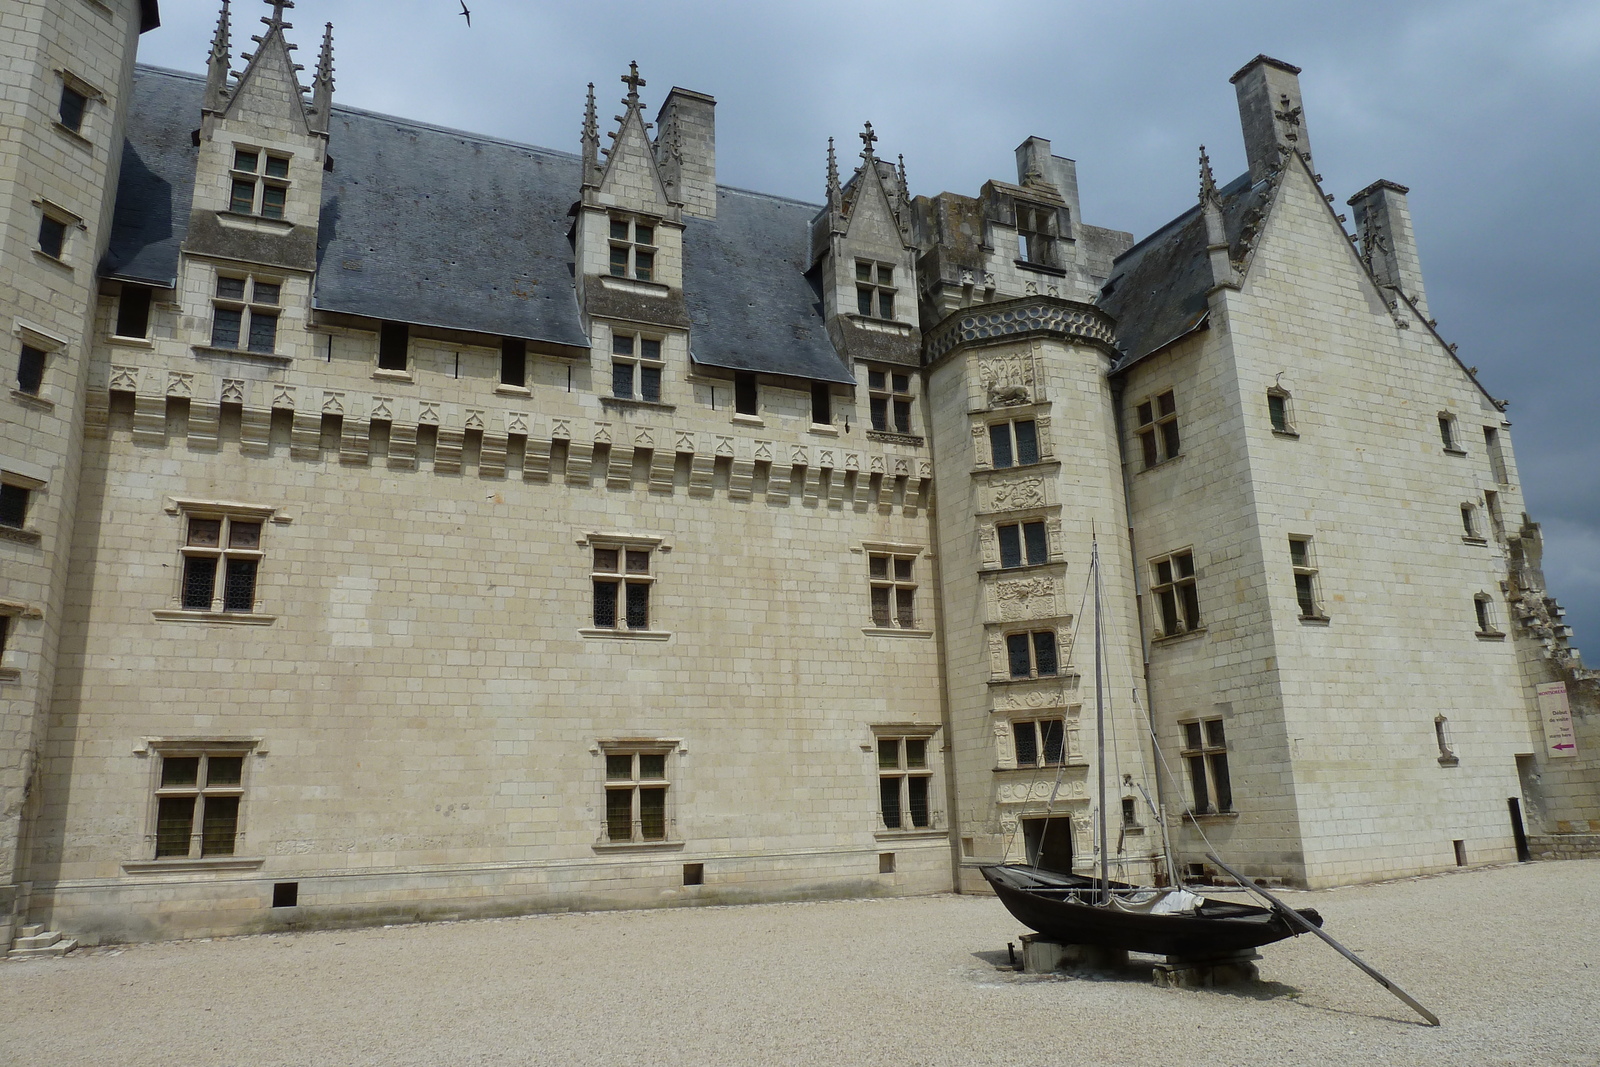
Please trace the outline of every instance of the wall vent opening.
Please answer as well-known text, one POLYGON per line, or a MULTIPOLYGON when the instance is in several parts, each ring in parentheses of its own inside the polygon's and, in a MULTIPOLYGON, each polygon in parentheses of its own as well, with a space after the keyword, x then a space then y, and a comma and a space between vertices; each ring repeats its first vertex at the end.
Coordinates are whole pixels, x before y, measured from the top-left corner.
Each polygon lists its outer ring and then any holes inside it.
POLYGON ((296 907, 298 903, 298 882, 278 882, 273 885, 272 908, 296 907))

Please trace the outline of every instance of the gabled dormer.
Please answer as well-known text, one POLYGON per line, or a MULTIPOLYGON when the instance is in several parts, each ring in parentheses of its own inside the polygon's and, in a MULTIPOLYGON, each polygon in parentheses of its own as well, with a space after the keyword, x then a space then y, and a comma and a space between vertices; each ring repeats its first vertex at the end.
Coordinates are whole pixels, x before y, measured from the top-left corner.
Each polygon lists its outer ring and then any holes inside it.
POLYGON ((256 50, 244 56, 247 66, 235 76, 230 69, 230 4, 224 0, 210 54, 200 129, 196 132, 198 153, 192 216, 184 250, 190 253, 307 272, 314 270, 323 172, 327 161, 328 117, 333 92, 331 23, 327 28, 313 85, 313 103, 309 108, 292 54, 296 46, 286 41, 284 11, 294 7, 292 0, 266 0, 271 13, 261 19, 267 32, 252 37, 256 50))
POLYGON ((832 138, 828 148, 827 204, 812 222, 812 268, 820 285, 830 337, 845 360, 916 365, 920 362, 920 337, 911 211, 902 156, 898 167, 875 156, 876 135, 868 122, 862 134, 861 164, 847 182, 840 184, 832 138))
POLYGON ((621 79, 628 87, 609 150, 601 153, 593 87, 590 83, 583 131, 581 200, 576 204, 573 234, 578 271, 576 282, 580 304, 595 336, 594 321, 613 320, 685 328, 688 323, 683 297, 683 204, 679 190, 681 182, 667 183, 650 133, 651 124, 645 121, 638 89, 646 84, 635 62, 621 79))

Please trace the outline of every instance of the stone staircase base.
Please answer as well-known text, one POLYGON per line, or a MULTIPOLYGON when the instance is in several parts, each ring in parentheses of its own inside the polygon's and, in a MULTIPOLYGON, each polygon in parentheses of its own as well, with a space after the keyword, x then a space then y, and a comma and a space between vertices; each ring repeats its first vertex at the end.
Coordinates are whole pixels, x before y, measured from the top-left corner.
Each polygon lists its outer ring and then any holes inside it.
POLYGON ((44 957, 60 957, 70 952, 78 946, 76 940, 64 938, 59 932, 45 931, 39 923, 21 926, 20 933, 7 956, 11 959, 20 959, 44 957))

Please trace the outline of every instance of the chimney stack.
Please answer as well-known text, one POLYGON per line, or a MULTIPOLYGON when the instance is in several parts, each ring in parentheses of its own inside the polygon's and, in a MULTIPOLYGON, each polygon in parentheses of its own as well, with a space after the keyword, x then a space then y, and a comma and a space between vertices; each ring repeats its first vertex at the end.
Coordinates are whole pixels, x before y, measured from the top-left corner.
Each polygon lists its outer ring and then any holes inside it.
POLYGON ((657 117, 656 157, 670 197, 682 203, 685 214, 710 219, 716 216, 716 189, 714 97, 674 86, 667 96, 657 117))
POLYGON ((1351 197, 1347 204, 1352 207, 1363 259, 1380 285, 1397 288, 1414 303, 1424 319, 1429 317, 1419 261, 1406 196, 1409 188, 1386 180, 1378 180, 1351 197))
POLYGON ((1280 148, 1297 152, 1310 164, 1310 146, 1303 113, 1298 76, 1302 68, 1259 54, 1229 79, 1235 86, 1252 183, 1266 178, 1280 163, 1280 148))
POLYGON ((1055 188, 1067 205, 1068 217, 1061 227, 1059 236, 1072 239, 1079 212, 1079 196, 1075 160, 1052 154, 1050 140, 1039 137, 1030 137, 1017 147, 1015 152, 1019 185, 1027 186, 1031 174, 1038 176, 1055 188))

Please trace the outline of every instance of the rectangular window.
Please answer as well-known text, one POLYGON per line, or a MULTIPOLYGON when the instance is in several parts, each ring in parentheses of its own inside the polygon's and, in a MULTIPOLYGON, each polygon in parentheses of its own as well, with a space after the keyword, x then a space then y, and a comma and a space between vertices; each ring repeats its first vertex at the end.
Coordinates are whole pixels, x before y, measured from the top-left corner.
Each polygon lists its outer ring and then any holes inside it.
POLYGON ((612 545, 595 545, 592 550, 593 626, 599 629, 632 630, 648 630, 650 621, 650 593, 654 578, 652 574, 652 547, 612 545))
POLYGON ((816 425, 832 425, 831 392, 828 383, 814 382, 811 387, 812 393, 812 423, 816 425))
POLYGON ((527 372, 526 341, 516 338, 503 338, 501 344, 501 384, 526 388, 527 372))
POLYGON ((155 858, 196 858, 235 855, 243 788, 244 751, 239 747, 225 750, 196 752, 174 751, 161 753, 156 798, 155 858))
POLYGON ((67 222, 46 214, 41 217, 38 239, 38 250, 51 258, 60 259, 63 253, 67 229, 67 222))
POLYGON ((652 403, 660 403, 660 390, 663 365, 661 354, 661 340, 628 333, 613 332, 612 396, 623 399, 638 399, 652 403))
POLYGON ((17 377, 17 387, 20 392, 31 395, 37 395, 41 388, 46 359, 46 353, 42 350, 23 343, 20 349, 17 377))
POLYGON ((1278 433, 1288 434, 1293 432, 1290 423, 1288 405, 1288 397, 1286 393, 1274 390, 1268 392, 1267 398, 1271 428, 1278 433))
POLYGON ((907 555, 868 553, 872 625, 881 628, 896 627, 910 629, 916 628, 915 596, 917 585, 914 575, 915 555, 907 555))
POLYGON ((1506 538, 1503 518, 1498 493, 1494 491, 1485 491, 1484 498, 1494 536, 1497 541, 1504 542, 1506 538))
POLYGON ((404 371, 408 369, 409 329, 408 324, 399 322, 383 322, 380 327, 378 362, 378 368, 384 370, 404 371))
POLYGON ((1048 562, 1048 544, 1045 523, 1041 521, 1030 521, 1019 523, 1001 524, 996 527, 1002 568, 1011 568, 1048 562))
POLYGON ((1456 438, 1456 420, 1452 415, 1441 412, 1438 417, 1439 431, 1443 448, 1446 452, 1462 453, 1456 438))
POLYGON ((1463 536, 1470 539, 1481 539, 1476 514, 1476 506, 1470 503, 1463 503, 1460 507, 1463 531, 1463 536))
POLYGON ((264 169, 262 165, 262 153, 254 149, 236 148, 230 183, 229 211, 238 214, 258 214, 266 218, 284 219, 288 187, 289 158, 266 153, 264 169))
POLYGON ((1319 609, 1316 585, 1317 568, 1314 564, 1310 538, 1300 537, 1289 537, 1289 546, 1297 600, 1301 619, 1319 619, 1324 617, 1319 609))
POLYGON ((1170 636, 1198 629, 1201 624, 1198 604, 1197 585, 1192 552, 1183 551, 1152 561, 1152 593, 1159 606, 1161 625, 1160 636, 1170 636))
POLYGON ((669 839, 667 759, 670 747, 653 745, 642 749, 622 749, 604 746, 605 776, 605 820, 603 824, 603 840, 614 843, 637 842, 661 842, 669 839))
POLYGON ((119 337, 143 339, 148 336, 152 292, 151 288, 124 282, 119 297, 115 333, 119 337))
POLYGON ((609 271, 612 276, 651 281, 654 275, 654 224, 641 220, 612 216, 609 225, 610 244, 609 253, 609 271))
POLYGON ((1177 456, 1180 451, 1180 440, 1176 412, 1174 391, 1169 390, 1137 405, 1138 434, 1145 468, 1149 468, 1177 456))
POLYGON ((182 568, 181 607, 186 610, 209 611, 220 608, 223 612, 248 614, 254 611, 258 568, 262 558, 261 545, 262 522, 255 518, 191 515, 188 520, 185 544, 181 550, 182 568), (220 604, 217 590, 219 571, 221 578, 220 604))
POLYGON ((252 352, 267 354, 275 352, 281 290, 281 283, 251 276, 242 278, 218 275, 213 306, 213 319, 211 347, 223 349, 245 349, 252 352))
POLYGON ((911 413, 912 403, 910 374, 869 368, 868 376, 870 417, 872 429, 881 432, 911 433, 911 413))
POLYGON ((887 264, 856 260, 857 312, 864 317, 892 320, 895 314, 894 266, 887 264))
POLYGON ((754 416, 758 414, 758 394, 756 377, 753 373, 737 372, 734 378, 735 408, 736 413, 754 416))
POLYGON ((928 740, 927 736, 904 737, 878 736, 877 741, 881 830, 909 830, 930 828, 933 823, 930 801, 932 771, 928 757, 928 740))
POLYGON ((1017 230, 1019 241, 1019 258, 1030 263, 1056 267, 1055 238, 1058 227, 1058 219, 1056 210, 1047 206, 1018 203, 1016 207, 1017 230))
POLYGON ((58 107, 58 119, 61 125, 72 132, 80 132, 89 98, 70 85, 63 84, 58 107))
POLYGON ((0 483, 0 525, 17 529, 25 528, 31 489, 8 482, 0 483))
POLYGON ((1065 740, 1064 721, 1060 719, 1014 722, 1012 726, 1017 767, 1060 766, 1065 760, 1065 740))
POLYGON ((1480 635, 1491 636, 1502 636, 1497 626, 1492 598, 1487 594, 1479 593, 1474 599, 1474 603, 1477 625, 1477 631, 1480 635))
POLYGON ((1058 674, 1056 635, 1052 630, 1033 631, 1006 635, 1008 670, 1010 678, 1052 677, 1058 674))
POLYGON ((1224 724, 1221 718, 1181 724, 1184 734, 1183 758, 1188 767, 1192 791, 1192 813, 1198 814, 1233 812, 1233 798, 1229 773, 1224 724))
POLYGON ((1006 468, 1016 465, 1025 465, 1039 462, 1039 454, 1036 421, 1030 419, 990 424, 989 429, 992 466, 997 469, 1006 468))

